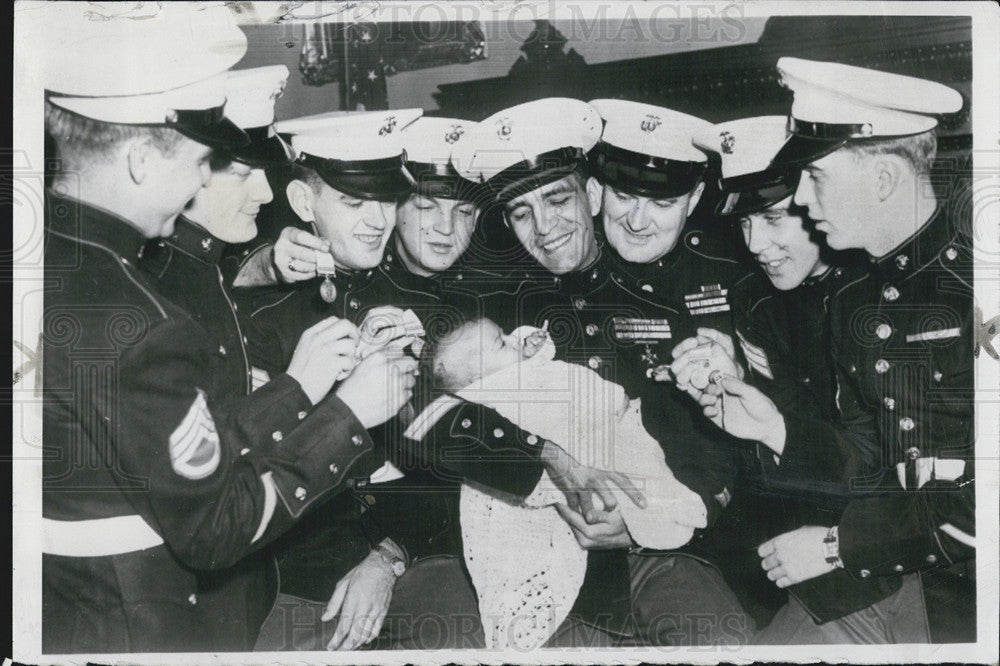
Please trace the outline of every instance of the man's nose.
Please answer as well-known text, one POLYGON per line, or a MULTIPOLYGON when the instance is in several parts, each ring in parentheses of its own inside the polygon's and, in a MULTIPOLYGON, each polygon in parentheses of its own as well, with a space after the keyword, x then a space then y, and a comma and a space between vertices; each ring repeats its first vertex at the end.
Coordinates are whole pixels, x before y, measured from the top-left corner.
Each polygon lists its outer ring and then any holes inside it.
POLYGON ((253 201, 263 204, 270 203, 273 199, 273 192, 269 184, 263 169, 254 169, 250 175, 253 201))
POLYGON ((636 232, 640 232, 649 227, 650 223, 648 212, 649 201, 636 201, 635 205, 631 207, 626 216, 626 222, 630 231, 636 232))
POLYGON ((388 220, 382 203, 378 201, 368 201, 363 204, 364 214, 364 223, 373 229, 381 231, 385 229, 388 223, 388 220))
POLYGON ((815 202, 813 187, 811 178, 807 172, 803 171, 800 175, 799 181, 793 199, 794 203, 800 206, 807 206, 811 203, 815 202))
POLYGON ((747 246, 750 253, 756 255, 761 253, 770 243, 766 233, 761 225, 755 221, 751 220, 744 233, 747 246))
POLYGON ((207 160, 200 164, 199 168, 202 181, 202 187, 206 186, 210 183, 212 175, 211 168, 207 160))
POLYGON ((537 235, 544 236, 548 235, 557 225, 559 221, 559 209, 555 206, 548 206, 542 205, 541 215, 535 215, 535 230, 537 235))
POLYGON ((435 217, 432 224, 433 230, 442 235, 449 236, 453 234, 455 226, 454 221, 454 216, 456 212, 454 205, 453 207, 429 211, 435 217))

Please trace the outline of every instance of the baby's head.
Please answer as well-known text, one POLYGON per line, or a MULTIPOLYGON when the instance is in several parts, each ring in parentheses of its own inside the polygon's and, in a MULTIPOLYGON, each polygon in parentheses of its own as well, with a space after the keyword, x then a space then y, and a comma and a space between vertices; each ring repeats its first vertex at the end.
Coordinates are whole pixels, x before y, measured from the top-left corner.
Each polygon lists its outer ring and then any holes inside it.
POLYGON ((431 351, 431 370, 437 386, 448 391, 459 391, 477 380, 498 370, 516 363, 521 359, 531 357, 540 347, 534 344, 521 345, 510 339, 496 323, 486 317, 467 322, 438 340, 431 351))

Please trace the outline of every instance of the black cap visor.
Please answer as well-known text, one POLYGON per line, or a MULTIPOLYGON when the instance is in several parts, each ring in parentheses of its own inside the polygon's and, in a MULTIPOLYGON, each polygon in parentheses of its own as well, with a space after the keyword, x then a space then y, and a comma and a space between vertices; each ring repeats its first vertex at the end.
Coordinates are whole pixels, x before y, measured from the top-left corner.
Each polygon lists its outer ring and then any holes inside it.
POLYGON ((428 197, 475 202, 478 206, 490 201, 491 194, 483 185, 467 180, 457 173, 450 164, 407 162, 406 167, 415 180, 414 192, 418 194, 428 197))
POLYGON ((800 169, 804 166, 836 151, 847 143, 847 138, 833 139, 802 136, 793 134, 787 140, 771 162, 770 167, 779 168, 800 169))
POLYGON ((245 146, 239 147, 230 151, 234 159, 255 168, 265 168, 288 165, 294 162, 295 156, 289 145, 274 132, 273 125, 262 127, 244 129, 251 141, 245 146))
POLYGON ((784 200, 795 193, 801 171, 795 167, 788 169, 771 169, 720 181, 720 186, 724 194, 716 209, 716 215, 731 217, 741 216, 764 210, 784 200))
POLYGON ((629 194, 656 199, 671 199, 691 192, 699 182, 706 168, 706 163, 674 160, 637 153, 602 142, 591 153, 590 160, 593 174, 604 184, 629 194))
POLYGON ((248 144, 251 140, 246 133, 228 118, 223 115, 224 105, 208 109, 196 110, 186 110, 178 109, 170 111, 164 125, 176 130, 191 139, 215 149, 231 150, 248 144))
POLYGON ((404 166, 402 156, 369 160, 355 160, 351 161, 330 159, 326 159, 303 153, 299 158, 298 163, 313 170, 331 187, 350 196, 366 200, 395 201, 412 192, 416 183, 404 166))
POLYGON ((579 168, 586 170, 588 164, 583 149, 568 147, 544 153, 529 160, 524 160, 505 169, 489 179, 488 184, 498 203, 505 203, 534 190, 566 177, 579 168))

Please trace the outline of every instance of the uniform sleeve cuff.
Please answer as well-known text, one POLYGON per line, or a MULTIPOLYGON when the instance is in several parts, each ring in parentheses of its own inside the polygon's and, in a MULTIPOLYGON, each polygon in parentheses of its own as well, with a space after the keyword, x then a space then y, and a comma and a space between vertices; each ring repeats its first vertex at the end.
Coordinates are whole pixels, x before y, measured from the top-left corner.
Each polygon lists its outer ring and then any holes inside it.
POLYGON ((922 528, 913 507, 902 506, 920 499, 898 495, 884 495, 852 501, 845 510, 838 527, 839 554, 847 572, 857 579, 908 573, 927 566, 948 562, 946 555, 934 538, 933 533, 922 528), (893 523, 887 528, 885 516, 893 516, 893 523))
POLYGON ((317 500, 336 490, 341 490, 369 477, 385 461, 375 452, 375 444, 366 430, 345 403, 331 394, 316 406, 310 416, 289 433, 275 431, 272 435, 275 445, 267 457, 279 500, 293 517, 297 517, 317 500))

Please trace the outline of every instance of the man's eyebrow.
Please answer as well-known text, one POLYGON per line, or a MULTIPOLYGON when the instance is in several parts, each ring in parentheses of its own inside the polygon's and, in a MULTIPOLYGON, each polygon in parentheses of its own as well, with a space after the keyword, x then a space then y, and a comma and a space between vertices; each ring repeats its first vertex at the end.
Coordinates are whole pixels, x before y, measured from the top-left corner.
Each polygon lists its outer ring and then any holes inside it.
POLYGON ((569 193, 573 193, 576 191, 569 185, 564 183, 557 186, 552 189, 544 194, 543 195, 544 198, 549 198, 557 195, 569 193))

